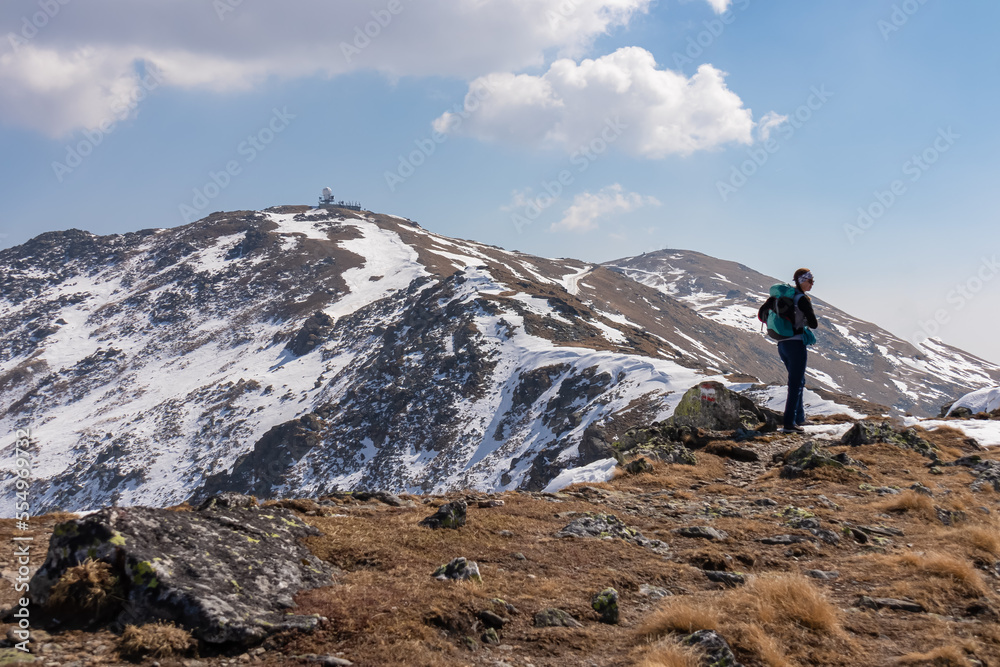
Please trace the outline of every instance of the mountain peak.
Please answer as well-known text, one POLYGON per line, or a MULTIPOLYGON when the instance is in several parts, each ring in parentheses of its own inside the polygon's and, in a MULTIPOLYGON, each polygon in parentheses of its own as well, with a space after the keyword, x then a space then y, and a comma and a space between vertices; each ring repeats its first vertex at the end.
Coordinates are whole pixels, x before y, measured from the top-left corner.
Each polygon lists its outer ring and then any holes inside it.
MULTIPOLYGON (((182 227, 101 237, 77 230, 46 234, 4 251, 0 385, 4 428, 33 428, 42 450, 34 489, 41 507, 79 510, 108 503, 166 505, 215 490, 253 490, 261 496, 368 488, 429 492, 457 488, 540 489, 559 471, 603 455, 591 435, 599 427, 608 439, 633 425, 668 417, 686 389, 706 379, 747 387, 735 374, 780 383, 784 374, 771 343, 754 329, 755 302, 770 279, 736 264, 685 251, 668 250, 603 265, 538 257, 436 234, 405 218, 347 209, 282 206, 259 211, 219 212, 182 227)), ((1000 370, 951 348, 929 346, 924 352, 823 304, 823 337, 809 387, 909 410, 931 412, 969 389, 996 383, 1000 370)))

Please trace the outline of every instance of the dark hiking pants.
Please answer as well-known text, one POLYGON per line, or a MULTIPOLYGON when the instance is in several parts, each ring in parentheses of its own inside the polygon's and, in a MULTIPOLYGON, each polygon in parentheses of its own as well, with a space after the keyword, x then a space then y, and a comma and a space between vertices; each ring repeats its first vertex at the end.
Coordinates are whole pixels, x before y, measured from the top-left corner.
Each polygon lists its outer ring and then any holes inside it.
POLYGON ((783 424, 786 429, 805 421, 803 401, 805 374, 807 362, 807 348, 802 340, 786 340, 778 343, 779 354, 788 372, 787 389, 787 396, 783 424))

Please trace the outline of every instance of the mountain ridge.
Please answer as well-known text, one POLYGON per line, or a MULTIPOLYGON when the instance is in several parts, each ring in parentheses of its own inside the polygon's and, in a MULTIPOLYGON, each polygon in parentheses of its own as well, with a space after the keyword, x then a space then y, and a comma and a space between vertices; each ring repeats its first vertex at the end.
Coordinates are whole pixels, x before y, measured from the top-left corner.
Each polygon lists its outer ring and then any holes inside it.
POLYGON ((600 445, 634 424, 668 417, 685 390, 700 381, 745 375, 779 382, 784 372, 769 340, 715 320, 668 292, 629 278, 622 267, 543 258, 435 234, 404 218, 349 210, 286 206, 217 214, 183 227, 100 237, 82 231, 52 232, 0 252, 4 364, 0 368, 1 422, 11 430, 29 427, 39 434, 41 451, 32 491, 42 507, 78 510, 105 504, 169 505, 218 490, 251 488, 263 497, 367 488, 431 492, 454 488, 539 489, 560 471, 607 455, 600 445))

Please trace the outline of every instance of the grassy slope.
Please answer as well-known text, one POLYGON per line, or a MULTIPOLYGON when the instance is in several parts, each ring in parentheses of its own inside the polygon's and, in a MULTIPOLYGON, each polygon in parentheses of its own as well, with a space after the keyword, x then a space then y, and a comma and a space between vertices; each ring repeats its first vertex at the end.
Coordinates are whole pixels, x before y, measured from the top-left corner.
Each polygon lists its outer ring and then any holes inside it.
MULTIPOLYGON (((319 613, 330 621, 311 635, 286 634, 267 641, 266 652, 248 659, 269 664, 309 664, 293 655, 337 653, 359 665, 522 665, 684 665, 686 659, 673 646, 686 629, 713 628, 729 641, 739 659, 747 665, 886 665, 906 656, 902 664, 951 665, 1000 663, 1000 493, 969 491, 973 475, 964 467, 943 467, 941 476, 929 473, 924 457, 885 444, 848 449, 850 456, 867 464, 867 479, 852 471, 830 471, 785 481, 771 464, 739 464, 700 452, 697 467, 657 464, 653 473, 619 477, 606 484, 578 485, 556 495, 513 493, 425 498, 410 496, 417 506, 400 508, 342 500, 335 506, 319 506, 309 500, 282 503, 300 509, 324 534, 308 542, 314 553, 342 568, 337 585, 300 594, 298 613, 319 613), (669 559, 623 540, 559 539, 552 536, 570 521, 567 512, 612 513, 650 538, 666 541, 673 551, 669 559), (808 534, 787 523, 804 509, 842 537, 838 546, 820 542, 781 546, 766 546, 757 540, 778 534, 808 534), (417 524, 439 504, 461 496, 469 499, 468 523, 463 529, 432 531, 417 524), (501 646, 484 646, 476 614, 483 610, 503 611, 493 600, 499 597, 517 608, 501 632, 501 646), (459 555, 478 562, 483 582, 443 583, 429 577, 433 569, 459 555), (590 606, 591 595, 611 585, 621 594, 622 622, 615 626, 600 624, 590 606), (904 535, 880 544, 860 544, 841 533, 844 524, 898 528, 904 535), (536 628, 532 616, 546 607, 561 607, 583 623, 583 628, 536 628), (858 608, 860 596, 907 598, 925 606, 925 613, 858 608), (671 531, 682 525, 710 525, 730 534, 726 543, 680 537, 671 531), (724 569, 751 575, 746 586, 729 590, 707 580, 701 569, 724 569), (932 489, 933 498, 909 492, 882 496, 865 487, 895 486, 905 489, 917 481, 932 489), (939 521, 934 507, 965 512, 965 520, 949 528, 939 521), (800 576, 805 569, 839 570, 840 578, 825 582, 800 576), (639 592, 643 583, 668 589, 674 595, 657 601, 639 592), (501 507, 478 507, 488 497, 505 501, 501 507), (761 507, 752 501, 767 497, 778 505, 761 507), (839 507, 829 508, 817 499, 822 494, 839 507)), ((55 635, 51 640, 59 660, 78 657, 97 665, 117 662, 115 636, 104 632, 55 635)), ((961 434, 944 429, 926 436, 941 447, 946 461, 969 452, 961 434)), ((766 456, 801 444, 803 437, 775 435, 752 446, 766 456)), ((38 517, 33 523, 42 544, 58 517, 38 517)), ((0 583, 0 603, 10 605, 16 596, 7 581, 0 583)), ((12 568, 11 548, 0 553, 0 565, 8 576, 12 568)), ((0 520, 0 540, 10 542, 13 524, 0 520)), ((213 666, 233 658, 216 655, 201 658, 213 666)), ((984 456, 1000 459, 999 450, 984 456)))

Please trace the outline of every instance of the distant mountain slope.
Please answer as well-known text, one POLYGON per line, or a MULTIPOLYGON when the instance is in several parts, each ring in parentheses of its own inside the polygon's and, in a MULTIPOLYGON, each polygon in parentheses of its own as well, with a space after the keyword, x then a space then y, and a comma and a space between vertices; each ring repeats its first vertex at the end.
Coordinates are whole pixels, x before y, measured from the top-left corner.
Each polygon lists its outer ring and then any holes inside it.
POLYGON ((251 490, 261 496, 365 487, 430 491, 460 486, 540 488, 562 468, 601 454, 580 444, 587 427, 602 421, 613 433, 641 420, 668 415, 684 390, 700 380, 742 366, 758 374, 773 369, 773 360, 755 361, 753 336, 733 342, 729 331, 666 296, 613 272, 571 260, 549 260, 435 235, 406 220, 374 214, 281 207, 266 211, 217 214, 188 226, 102 237, 76 230, 45 234, 1 253, 0 424, 4 429, 31 428, 38 440, 32 494, 37 507, 79 509, 112 503, 164 505, 217 489, 251 490))
MULTIPOLYGON (((818 344, 812 350, 807 382, 818 387, 848 394, 893 407, 900 411, 928 415, 936 415, 940 407, 971 389, 995 385, 1000 377, 1000 367, 936 340, 931 340, 918 348, 873 324, 857 319, 817 298, 815 302, 820 324, 818 344)), ((764 275, 738 263, 716 259, 694 251, 663 250, 609 262, 605 265, 688 305, 705 317, 739 331, 760 332, 760 324, 756 318, 757 307, 766 299, 769 287, 780 280, 764 275)), ((784 382, 780 374, 762 379, 784 382)))
MULTIPOLYGON (((613 268, 537 257, 433 234, 409 220, 372 213, 297 206, 217 214, 183 227, 100 237, 78 230, 48 233, 0 253, 0 430, 31 429, 36 440, 31 495, 35 509, 80 509, 109 504, 165 505, 228 488, 266 497, 366 488, 428 492, 460 487, 542 489, 561 469, 603 458, 597 425, 611 438, 631 426, 669 415, 684 391, 699 381, 743 374, 779 381, 784 371, 766 337, 716 321, 713 309, 684 297, 717 289, 678 283, 676 296, 628 277, 657 267, 613 268)), ((946 393, 950 385, 910 367, 920 362, 959 375, 939 357, 921 362, 871 354, 865 371, 863 350, 850 360, 833 357, 817 367, 851 392, 865 374, 876 380, 861 386, 872 401, 894 380, 946 393)), ((3 496, 13 498, 12 475, 0 482, 3 496)), ((732 291, 751 283, 731 271, 732 291)), ((0 466, 13 467, 12 454, 0 466)))

